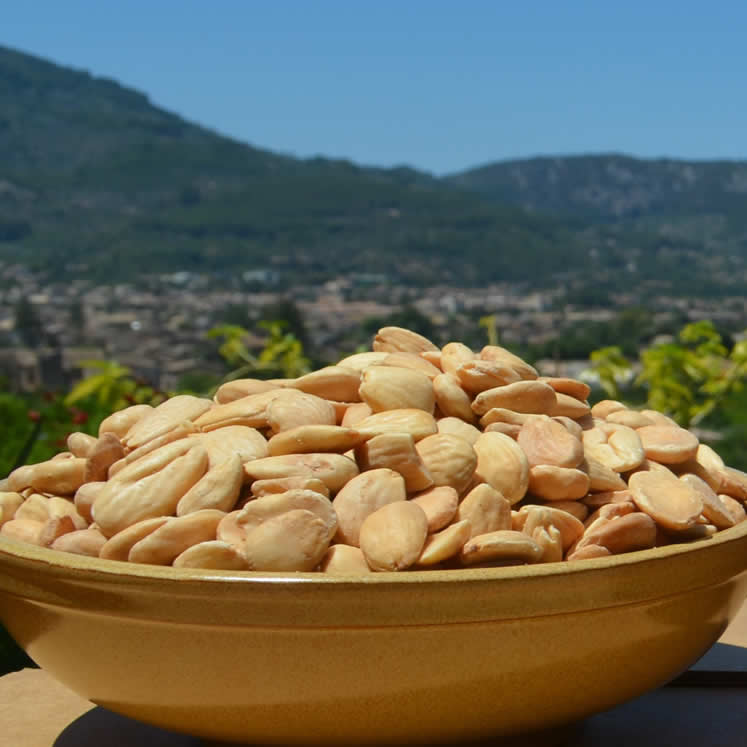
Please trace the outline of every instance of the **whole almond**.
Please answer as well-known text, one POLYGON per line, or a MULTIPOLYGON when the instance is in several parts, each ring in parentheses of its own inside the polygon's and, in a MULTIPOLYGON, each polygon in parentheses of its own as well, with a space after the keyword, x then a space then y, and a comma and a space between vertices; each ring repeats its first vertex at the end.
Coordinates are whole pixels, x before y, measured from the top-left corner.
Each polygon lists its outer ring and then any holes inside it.
POLYGON ((247 531, 244 552, 250 569, 258 571, 286 572, 295 571, 312 571, 320 562, 328 547, 327 526, 315 513, 302 509, 296 509, 272 517, 247 531))
POLYGON ((370 568, 377 571, 399 571, 407 569, 417 561, 424 547, 428 532, 428 523, 425 513, 418 505, 408 501, 400 501, 385 505, 366 517, 360 528, 360 547, 370 568))
POLYGON ((407 496, 404 480, 401 475, 390 469, 374 469, 362 473, 352 479, 341 489, 332 502, 338 521, 337 542, 359 547, 359 537, 361 524, 371 513, 392 502, 405 501, 407 496))
POLYGON ((477 465, 475 469, 475 478, 485 482, 501 493, 513 505, 520 501, 526 494, 529 482, 529 466, 527 458, 520 446, 511 438, 503 434, 493 432, 482 434, 477 440, 473 447, 477 456, 477 465))
POLYGON ((432 413, 435 405, 435 397, 431 379, 420 371, 383 366, 371 366, 361 374, 360 396, 371 408, 374 413, 390 410, 410 408, 423 410, 428 413, 432 413))

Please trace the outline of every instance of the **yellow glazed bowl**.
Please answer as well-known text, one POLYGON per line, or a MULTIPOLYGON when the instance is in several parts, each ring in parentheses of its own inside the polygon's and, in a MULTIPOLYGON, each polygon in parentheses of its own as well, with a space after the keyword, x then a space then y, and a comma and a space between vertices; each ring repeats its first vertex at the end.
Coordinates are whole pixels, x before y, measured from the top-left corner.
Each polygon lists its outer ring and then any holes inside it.
POLYGON ((76 556, 0 540, 0 620, 37 663, 77 693, 116 712, 152 724, 206 738, 277 743, 428 742, 485 737, 553 727, 601 711, 665 683, 697 660, 721 635, 747 593, 747 521, 706 541, 580 562, 504 568, 372 574, 367 579, 343 579, 314 574, 230 573, 141 566, 76 556))

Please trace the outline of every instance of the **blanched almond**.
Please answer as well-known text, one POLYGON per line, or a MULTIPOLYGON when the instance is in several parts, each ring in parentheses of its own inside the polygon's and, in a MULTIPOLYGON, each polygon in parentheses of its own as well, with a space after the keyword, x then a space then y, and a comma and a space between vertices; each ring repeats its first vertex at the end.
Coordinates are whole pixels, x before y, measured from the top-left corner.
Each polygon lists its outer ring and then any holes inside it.
POLYGON ((721 479, 720 492, 742 501, 747 501, 747 473, 732 467, 725 466, 720 470, 719 475, 721 479))
POLYGON ((531 537, 542 550, 541 562, 560 562, 563 558, 563 547, 561 533, 556 527, 552 525, 535 527, 531 537))
POLYGON ((380 365, 397 367, 411 369, 419 371, 427 376, 432 380, 443 372, 442 371, 417 353, 397 351, 387 354, 385 358, 380 362, 380 365))
POLYGON ((411 408, 423 410, 428 413, 432 413, 435 405, 435 398, 432 381, 424 374, 418 371, 407 369, 382 366, 371 366, 361 374, 360 396, 371 408, 374 413, 391 410, 411 408))
POLYGON ((433 388, 435 399, 439 409, 444 416, 460 418, 468 423, 473 423, 476 419, 471 407, 471 399, 452 374, 440 374, 433 379, 433 388))
POLYGON ((160 565, 170 565, 176 557, 193 545, 215 539, 218 524, 226 514, 222 511, 205 509, 176 518, 171 518, 161 526, 133 545, 127 558, 130 562, 160 565))
POLYGON ((232 454, 223 463, 209 469, 179 500, 176 507, 176 515, 180 516, 204 509, 215 509, 224 512, 231 511, 236 504, 244 477, 242 462, 238 454, 232 454))
POLYGON ((521 431, 521 426, 511 424, 502 422, 496 422, 490 424, 485 428, 485 432, 494 432, 501 433, 508 436, 514 440, 518 440, 519 435, 521 431))
POLYGON ((582 499, 584 504, 592 508, 596 508, 611 503, 624 502, 628 502, 632 501, 632 493, 628 490, 627 486, 619 490, 605 491, 590 493, 582 499))
POLYGON ((441 348, 441 355, 440 366, 443 372, 456 376, 458 370, 462 364, 467 363, 473 360, 478 356, 467 346, 462 343, 456 342, 449 342, 441 348))
POLYGON ((484 346, 479 354, 479 358, 508 366, 514 369, 523 380, 533 380, 538 378, 538 374, 535 368, 528 364, 522 359, 505 348, 493 345, 484 346))
POLYGON ((591 413, 594 417, 604 419, 608 417, 610 413, 623 410, 627 410, 627 407, 621 402, 614 400, 604 399, 592 406, 591 413))
POLYGON ((241 510, 236 521, 237 525, 243 528, 246 533, 255 527, 275 516, 294 510, 304 510, 309 511, 319 517, 325 523, 328 542, 336 535, 338 527, 338 518, 332 503, 322 495, 308 490, 293 489, 281 494, 267 495, 247 503, 241 510))
POLYGON ((457 417, 442 417, 437 422, 438 433, 457 435, 462 438, 474 446, 474 444, 481 434, 480 430, 474 426, 457 417))
POLYGON ((468 521, 471 528, 471 536, 512 528, 511 505, 507 499, 498 491, 487 484, 480 484, 471 490, 458 506, 455 518, 457 522, 468 521))
POLYGON ((655 425, 654 421, 649 417, 638 411, 632 410, 624 409, 611 412, 606 418, 609 422, 624 425, 636 429, 648 425, 655 425))
POLYGON ((472 530, 469 521, 464 520, 455 523, 438 532, 427 537, 425 544, 417 561, 418 566, 432 566, 458 555, 465 543, 471 538, 472 530))
POLYGON ((33 465, 29 485, 39 492, 61 495, 73 495, 84 482, 86 465, 86 458, 71 457, 64 459, 55 459, 33 465))
POLYGON ((50 512, 49 499, 45 496, 38 493, 31 493, 14 512, 14 518, 18 519, 38 521, 43 524, 50 519, 50 512))
POLYGON ((158 472, 131 483, 121 483, 109 481, 99 492, 93 504, 92 515, 101 532, 108 537, 143 519, 166 515, 173 515, 180 498, 200 479, 207 469, 207 454, 204 448, 196 444, 183 456, 179 457, 158 472))
POLYGON ((335 425, 301 425, 275 434, 268 442, 268 451, 270 456, 305 453, 324 452, 345 452, 366 440, 368 436, 353 429, 335 425))
POLYGON ((151 440, 163 435, 184 421, 194 422, 213 407, 213 403, 209 400, 189 395, 177 395, 167 400, 137 420, 122 438, 123 443, 130 449, 134 450, 151 440))
POLYGON ((456 368, 455 375, 465 391, 474 394, 496 387, 520 381, 521 377, 512 367, 495 362, 478 359, 465 361, 456 368))
POLYGON ((664 464, 675 464, 684 462, 696 456, 699 444, 697 437, 689 431, 678 426, 658 425, 640 427, 636 432, 640 438, 646 457, 664 464))
POLYGON ((428 522, 428 533, 436 532, 449 524, 455 516, 459 503, 459 496, 456 490, 449 486, 431 487, 417 494, 411 500, 422 508, 426 515, 428 522))
POLYGON ((298 489, 311 490, 329 498, 329 490, 325 484, 317 478, 302 476, 288 476, 290 477, 259 480, 254 481, 251 485, 251 491, 253 496, 257 498, 267 495, 281 493, 294 489, 298 489))
POLYGON ((528 414, 551 414, 557 403, 557 396, 554 390, 548 385, 538 381, 519 381, 514 383, 493 388, 482 392, 475 397, 472 406, 473 411, 481 415, 486 413, 493 408, 502 408, 528 414))
POLYGON ((625 472, 635 469, 641 465, 646 457, 641 440, 636 430, 621 425, 617 430, 609 435, 607 443, 615 452, 620 461, 620 471, 625 472))
POLYGON ((366 517, 360 528, 360 547, 370 568, 379 571, 399 571, 407 569, 415 563, 420 556, 426 541, 428 530, 428 523, 425 513, 417 504, 407 501, 400 501, 385 505, 366 517))
POLYGON ((593 492, 608 492, 627 489, 627 485, 620 474, 601 462, 592 455, 593 447, 585 451, 585 458, 579 468, 587 473, 589 477, 589 490, 593 492))
POLYGON ((342 544, 337 544, 329 547, 325 553, 319 565, 318 570, 331 575, 350 576, 357 576, 363 574, 369 574, 371 571, 362 552, 359 547, 342 544))
POLYGON ((500 407, 493 407, 481 417, 480 422, 483 427, 499 422, 522 426, 531 419, 538 416, 516 412, 500 407))
POLYGON ((242 463, 268 456, 268 444, 263 435, 253 428, 245 426, 225 426, 225 427, 204 433, 200 433, 190 437, 200 443, 207 450, 209 466, 211 469, 223 463, 232 456, 237 455, 242 463))
POLYGON ((185 550, 175 558, 172 564, 174 568, 200 568, 218 570, 248 570, 249 565, 243 554, 230 544, 216 540, 211 540, 195 544, 185 550))
POLYGON ((609 557, 612 553, 605 547, 594 544, 588 544, 569 553, 566 559, 569 561, 581 560, 604 557, 609 557))
POLYGON ((404 480, 400 474, 390 469, 375 469, 364 472, 350 480, 335 497, 332 504, 338 518, 338 529, 335 541, 355 546, 359 546, 359 534, 362 523, 370 514, 389 503, 406 500, 407 496, 404 480))
POLYGON ((388 433, 409 433, 415 441, 438 432, 437 423, 432 414, 423 410, 412 408, 403 408, 376 413, 366 418, 357 425, 356 430, 364 434, 377 435, 388 433))
POLYGON ((110 415, 101 422, 98 431, 98 435, 100 436, 108 432, 114 433, 118 438, 123 439, 126 433, 138 422, 153 411, 153 406, 146 404, 133 405, 118 411, 110 415))
POLYGON ((74 498, 74 504, 78 513, 88 522, 92 523, 92 507, 96 497, 107 483, 106 482, 91 482, 83 484, 76 492, 74 498))
POLYGON ((610 519, 600 519, 586 531, 582 539, 578 544, 577 550, 588 544, 603 546, 613 554, 625 553, 654 547, 657 535, 656 525, 653 519, 645 513, 639 512, 634 512, 622 516, 610 519))
POLYGON ((373 414, 371 409, 366 403, 360 402, 362 403, 353 403, 347 408, 340 424, 344 427, 355 428, 368 417, 373 414))
POLYGON ((0 526, 15 517, 15 514, 18 509, 23 503, 24 499, 19 493, 7 491, 5 492, 0 492, 0 526))
POLYGON ((323 425, 334 426, 337 422, 337 415, 335 405, 327 399, 307 393, 297 392, 291 397, 278 397, 268 404, 266 412, 267 422, 272 433, 277 434, 303 425, 323 425))
POLYGON ((576 399, 576 398, 561 392, 557 392, 555 402, 547 411, 549 415, 557 417, 563 416, 575 419, 579 419, 590 414, 590 407, 588 402, 576 399))
POLYGON ((122 561, 127 561, 130 551, 135 544, 165 524, 171 517, 161 516, 140 521, 115 534, 104 543, 98 554, 103 559, 122 561))
POLYGON ((558 467, 553 465, 537 465, 529 468, 529 491, 534 495, 549 501, 556 500, 567 500, 580 499, 587 494, 590 484, 589 476, 581 470, 573 468, 558 467))
POLYGON ((580 401, 586 401, 591 392, 591 387, 587 384, 578 380, 566 377, 549 377, 541 376, 538 380, 551 386, 556 392, 568 395, 580 401))
POLYGON ((66 442, 68 450, 75 456, 85 458, 90 454, 98 442, 97 438, 88 434, 80 432, 75 432, 68 435, 66 442))
POLYGON ((389 433, 375 436, 359 446, 355 450, 356 461, 362 470, 385 468, 396 471, 404 478, 408 493, 416 492, 426 489, 434 484, 433 478, 416 449, 412 436, 406 433, 389 433))
POLYGON ((524 533, 511 530, 502 530, 472 537, 464 546, 460 554, 461 562, 467 565, 489 561, 513 560, 523 563, 535 563, 541 561, 543 550, 537 543, 524 533))
POLYGON ((114 433, 109 432, 101 435, 87 455, 84 473, 84 483, 103 481, 107 479, 110 466, 125 456, 124 448, 120 440, 114 433))
POLYGON ((267 457, 251 461, 244 464, 244 470, 247 477, 251 480, 269 479, 281 477, 298 476, 314 477, 325 483, 330 493, 335 493, 359 472, 358 468, 355 462, 347 457, 333 453, 316 453, 312 454, 298 454, 267 457))
MULTIPOLYGON (((109 467, 108 475, 109 481, 132 482, 154 473, 163 468, 175 459, 187 453, 196 443, 192 440, 185 437, 189 434, 184 432, 180 438, 166 443, 150 451, 143 452, 135 450, 109 467)), ((156 439, 149 445, 160 440, 156 439)))
POLYGON ((472 445, 459 436, 446 434, 437 434, 426 437, 415 444, 415 448, 432 478, 434 486, 451 486, 460 494, 468 487, 472 480, 477 461, 477 457, 472 445))
POLYGON ((302 509, 295 509, 272 517, 247 531, 244 552, 250 569, 258 571, 312 571, 318 565, 328 548, 327 529, 325 522, 312 512, 302 509))
POLYGON ((83 530, 76 530, 62 535, 55 540, 50 547, 51 549, 92 557, 98 557, 101 549, 106 542, 106 538, 99 530, 94 527, 90 527, 83 530))
POLYGON ((425 337, 408 329, 394 326, 389 326, 379 329, 375 336, 373 343, 373 350, 377 352, 394 352, 398 351, 419 353, 426 351, 438 351, 438 348, 429 340, 425 337))
POLYGON ((526 494, 529 482, 529 466, 527 458, 520 446, 509 437, 502 433, 482 433, 473 447, 477 456, 477 465, 475 471, 475 478, 488 484, 494 488, 500 493, 513 505, 522 499, 526 494))
POLYGON ((31 519, 15 518, 3 523, 0 527, 0 534, 5 538, 11 539, 33 545, 41 546, 42 542, 42 535, 46 522, 44 523, 31 519))
POLYGON ((705 481, 693 474, 684 474, 679 479, 687 484, 694 489, 700 496, 703 502, 703 516, 711 523, 719 529, 725 529, 735 525, 736 522, 731 511, 705 481))
POLYGON ((560 533, 564 552, 584 534, 584 527, 583 523, 567 512, 555 509, 550 506, 530 506, 523 506, 519 513, 525 515, 523 521, 516 522, 524 533, 531 537, 537 527, 543 527, 554 526, 560 533))
POLYGON ((636 505, 665 529, 677 531, 686 530, 694 526, 703 509, 703 500, 699 493, 686 483, 679 480, 671 473, 667 474, 657 471, 641 471, 632 475, 629 480, 629 487, 636 505))
POLYGON ((279 388, 278 383, 273 381, 260 380, 256 379, 237 379, 222 384, 217 390, 214 396, 214 401, 219 404, 226 404, 238 399, 254 394, 265 393, 279 388))
POLYGON ((336 364, 341 367, 353 369, 361 372, 369 366, 381 363, 385 360, 389 353, 381 351, 370 351, 366 352, 358 353, 345 357, 336 364))
POLYGON ((546 416, 539 416, 527 420, 522 426, 517 440, 527 457, 530 466, 541 465, 554 465, 560 467, 576 468, 583 461, 584 455, 583 445, 579 439, 569 433, 563 425, 546 416))
POLYGON ((590 510, 588 506, 578 500, 562 500, 560 501, 554 501, 551 503, 551 507, 568 513, 580 521, 584 522, 589 515, 590 510))

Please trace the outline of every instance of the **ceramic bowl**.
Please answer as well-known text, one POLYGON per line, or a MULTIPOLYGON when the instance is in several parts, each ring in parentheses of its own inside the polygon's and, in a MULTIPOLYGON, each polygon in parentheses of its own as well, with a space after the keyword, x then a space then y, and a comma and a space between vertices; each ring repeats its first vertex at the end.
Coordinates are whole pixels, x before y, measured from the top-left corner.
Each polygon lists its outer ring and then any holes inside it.
POLYGON ((519 567, 373 574, 365 579, 334 578, 318 574, 231 573, 142 566, 82 557, 0 540, 0 620, 36 662, 73 691, 113 711, 158 726, 206 738, 271 743, 430 742, 477 738, 556 727, 608 708, 665 683, 692 664, 720 637, 747 593, 747 521, 709 540, 594 560, 519 567))

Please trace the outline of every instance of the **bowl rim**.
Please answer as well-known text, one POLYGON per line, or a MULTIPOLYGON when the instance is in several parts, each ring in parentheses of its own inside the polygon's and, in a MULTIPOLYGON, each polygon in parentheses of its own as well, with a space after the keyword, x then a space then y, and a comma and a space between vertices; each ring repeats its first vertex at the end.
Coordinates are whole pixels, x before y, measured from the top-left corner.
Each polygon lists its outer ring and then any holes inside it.
MULTIPOLYGON (((378 572, 362 575, 336 575, 317 572, 285 572, 217 570, 140 564, 81 555, 42 547, 0 536, 0 570, 7 562, 25 561, 39 568, 59 572, 69 572, 80 578, 150 580, 181 582, 197 581, 224 584, 268 584, 329 586, 342 584, 366 586, 408 584, 414 583, 439 585, 462 581, 491 581, 557 577, 638 565, 643 563, 692 554, 731 544, 747 537, 747 519, 734 526, 720 531, 710 537, 598 558, 521 565, 471 568, 378 572)), ((745 554, 743 570, 747 570, 747 554, 745 554)))

